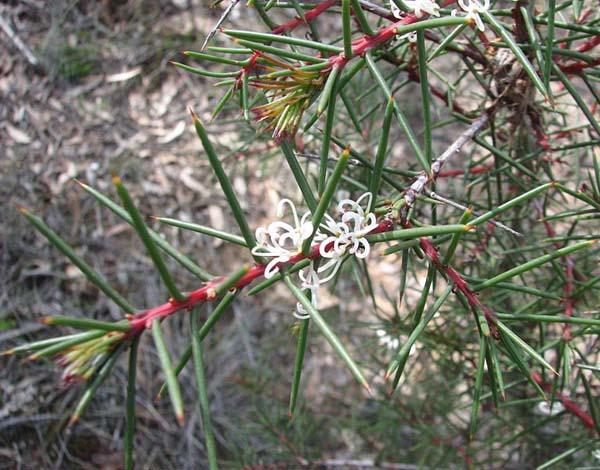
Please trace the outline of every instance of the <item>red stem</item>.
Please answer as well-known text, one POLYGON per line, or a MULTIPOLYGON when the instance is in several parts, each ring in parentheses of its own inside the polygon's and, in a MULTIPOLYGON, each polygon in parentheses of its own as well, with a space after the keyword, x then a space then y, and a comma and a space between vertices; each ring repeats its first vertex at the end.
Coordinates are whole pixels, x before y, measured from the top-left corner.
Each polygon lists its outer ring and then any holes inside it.
MULTIPOLYGON (((216 288, 227 279, 224 277, 220 277, 209 281, 202 287, 190 293, 185 301, 179 301, 172 299, 161 305, 149 309, 134 315, 127 316, 132 328, 128 333, 129 336, 134 336, 150 326, 154 320, 161 320, 181 310, 188 309, 207 300, 212 300, 218 296, 216 288)), ((235 289, 242 289, 264 274, 266 264, 260 264, 248 269, 246 274, 235 284, 235 289)), ((320 256, 320 244, 312 247, 308 256, 300 253, 292 257, 286 262, 282 262, 277 265, 280 267, 286 265, 292 265, 306 258, 315 259, 320 256)), ((376 228, 369 233, 374 234, 388 231, 393 228, 393 223, 385 218, 376 228)))

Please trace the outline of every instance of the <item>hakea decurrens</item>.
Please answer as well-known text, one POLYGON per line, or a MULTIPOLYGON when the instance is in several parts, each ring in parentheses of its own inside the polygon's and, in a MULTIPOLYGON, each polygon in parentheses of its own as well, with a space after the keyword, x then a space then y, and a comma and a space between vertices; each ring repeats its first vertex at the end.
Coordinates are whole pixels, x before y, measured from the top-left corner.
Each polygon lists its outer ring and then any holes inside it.
MULTIPOLYGON (((135 314, 125 314, 126 320, 113 323, 84 319, 77 319, 81 327, 87 327, 89 331, 28 344, 5 351, 4 355, 32 351, 29 360, 52 356, 64 368, 63 379, 67 384, 92 377, 114 357, 118 348, 140 335, 156 321, 160 321, 178 312, 222 296, 232 289, 242 289, 261 277, 269 279, 276 275, 283 266, 290 266, 305 259, 316 260, 322 258, 325 262, 319 267, 313 262, 299 273, 302 289, 310 291, 313 305, 317 307, 317 291, 319 286, 332 279, 346 254, 364 258, 370 253, 370 246, 365 236, 392 230, 394 225, 392 220, 385 218, 377 223, 374 214, 368 212, 373 196, 368 192, 356 200, 346 199, 339 202, 337 209, 338 221, 328 214, 314 235, 313 242, 308 253, 302 253, 302 244, 313 232, 310 211, 299 217, 294 204, 288 199, 280 200, 277 213, 278 217, 284 217, 287 207, 292 212, 293 225, 282 220, 274 221, 265 228, 258 228, 255 235, 259 244, 251 253, 264 257, 271 258, 268 262, 239 270, 230 276, 211 279, 202 287, 189 293, 182 302, 172 298, 166 303, 135 314)), ((64 317, 45 317, 43 322, 49 325, 62 325, 64 317)), ((299 318, 307 318, 307 312, 299 305, 294 314, 299 318)))

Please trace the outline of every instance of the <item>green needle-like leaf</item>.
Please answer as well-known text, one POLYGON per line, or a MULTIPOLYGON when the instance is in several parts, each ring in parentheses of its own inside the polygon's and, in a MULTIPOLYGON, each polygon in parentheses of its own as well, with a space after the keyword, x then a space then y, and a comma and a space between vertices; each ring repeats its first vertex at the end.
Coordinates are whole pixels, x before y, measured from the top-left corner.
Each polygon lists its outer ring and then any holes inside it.
POLYGON ((56 316, 50 316, 42 318, 42 322, 48 325, 65 326, 70 326, 76 328, 89 330, 91 329, 107 331, 119 331, 126 332, 131 330, 131 324, 126 320, 115 322, 110 322, 102 321, 80 317, 56 316))
POLYGON ((156 244, 150 235, 147 227, 143 220, 141 215, 135 206, 129 194, 123 185, 119 177, 114 176, 113 179, 116 188, 125 208, 129 214, 132 220, 134 228, 140 237, 164 283, 171 297, 182 302, 186 298, 178 289, 173 278, 167 268, 156 244))
POLYGON ((140 335, 136 335, 133 340, 130 348, 128 368, 127 399, 126 397, 126 417, 124 443, 124 466, 125 470, 133 470, 133 453, 136 415, 135 414, 136 384, 137 357, 140 335))
POLYGON ((449 234, 468 231, 472 228, 470 225, 462 225, 457 224, 453 225, 448 225, 428 226, 404 229, 381 233, 373 235, 369 235, 365 238, 371 243, 383 242, 397 240, 413 239, 428 236, 449 234))
MULTIPOLYGON (((150 235, 156 244, 166 253, 182 266, 201 280, 205 281, 216 277, 201 268, 187 257, 181 253, 154 231, 148 230, 150 235)), ((100 203, 129 224, 133 226, 133 221, 129 214, 121 207, 95 189, 77 180, 75 181, 88 193, 92 196, 100 203)))
POLYGON ((110 352, 103 364, 86 387, 83 394, 76 407, 69 421, 69 427, 76 423, 93 398, 98 388, 104 381, 115 364, 121 353, 124 349, 126 343, 122 342, 117 346, 117 348, 110 352))
POLYGON ((496 284, 533 269, 552 260, 565 256, 577 251, 594 245, 597 241, 588 241, 572 245, 558 249, 552 253, 547 254, 526 262, 494 277, 475 286, 474 291, 480 291, 495 285, 496 284))
POLYGON ((302 371, 307 342, 307 339, 310 321, 309 319, 299 320, 298 343, 297 341, 296 355, 293 374, 291 392, 290 391, 289 416, 290 421, 293 419, 298 395, 299 391, 299 387, 302 371))
POLYGON ((312 241, 328 207, 344 171, 347 165, 350 153, 348 148, 342 152, 342 153, 337 162, 332 174, 328 180, 318 204, 312 218, 312 223, 314 228, 311 236, 305 240, 302 246, 302 251, 304 254, 308 254, 312 241))
POLYGON ((586 117, 596 133, 600 134, 600 125, 593 114, 588 105, 572 82, 568 79, 567 75, 563 73, 557 65, 552 62, 551 65, 554 72, 564 85, 577 104, 579 109, 586 117))
POLYGON ((480 407, 481 389, 485 372, 484 368, 487 351, 487 344, 490 339, 486 336, 480 336, 480 349, 473 393, 473 400, 471 408, 470 424, 469 429, 469 439, 472 440, 475 434, 477 422, 477 413, 480 407))
POLYGON ((204 76, 210 78, 221 78, 238 77, 239 72, 235 71, 229 72, 215 72, 190 66, 179 62, 174 61, 170 61, 169 63, 181 69, 194 74, 204 76))
POLYGON ((367 211, 373 211, 379 191, 381 186, 383 170, 388 147, 388 144, 391 122, 393 116, 395 105, 393 98, 391 96, 386 107, 386 108, 378 146, 372 173, 370 179, 369 190, 373 196, 371 206, 367 211))
POLYGON ((353 57, 352 42, 352 26, 351 21, 350 0, 342 0, 342 31, 344 47, 344 55, 346 59, 350 59, 353 57))
MULTIPOLYGON (((336 98, 338 91, 338 79, 339 77, 335 68, 330 75, 333 74, 333 82, 331 82, 330 88, 327 99, 328 100, 325 127, 323 133, 321 146, 319 172, 317 190, 318 188, 318 194, 322 197, 325 190, 325 186, 327 178, 327 172, 330 147, 330 143, 334 125, 336 120, 335 108, 336 104, 336 98)), ((325 92, 323 92, 323 96, 325 96, 325 92)))
POLYGON ((27 358, 33 360, 42 357, 54 356, 72 347, 103 336, 107 334, 105 330, 94 330, 83 333, 72 335, 62 336, 55 339, 58 340, 40 348, 36 348, 35 352, 27 358))
POLYGON ((338 53, 343 52, 343 48, 315 41, 289 36, 267 33, 263 33, 226 29, 221 32, 229 36, 250 41, 268 43, 280 43, 312 49, 327 53, 338 53))
POLYGON ((319 329, 325 338, 361 385, 371 393, 371 388, 364 376, 339 339, 320 314, 313 306, 311 302, 306 296, 293 282, 288 276, 284 276, 284 281, 292 293, 310 315, 310 318, 319 329))
POLYGON ((536 196, 547 189, 556 186, 554 182, 550 182, 542 185, 516 197, 492 210, 485 213, 477 217, 470 222, 470 226, 478 226, 484 223, 498 215, 509 210, 530 199, 536 196))
POLYGON ((107 281, 79 256, 74 250, 40 219, 22 207, 17 208, 27 220, 76 266, 84 275, 108 297, 127 313, 134 313, 137 309, 122 296, 113 288, 109 285, 107 281))
POLYGON ((487 355, 486 359, 488 371, 488 374, 492 388, 492 396, 495 408, 498 409, 500 405, 500 399, 505 400, 504 382, 497 349, 494 341, 488 341, 487 355))
POLYGON ((514 343, 531 358, 538 363, 551 371, 555 374, 558 374, 553 367, 538 353, 515 333, 500 321, 496 320, 495 324, 501 332, 504 335, 508 336, 513 343, 514 343))
POLYGON ((396 388, 405 366, 412 347, 423 332, 433 317, 440 309, 452 291, 452 286, 448 286, 416 326, 414 327, 406 341, 402 346, 388 367, 386 374, 386 380, 393 374, 396 373, 392 386, 392 391, 396 388))
POLYGON ((358 22, 362 30, 367 36, 371 36, 375 33, 368 23, 366 16, 363 11, 359 0, 351 0, 352 8, 355 18, 358 22))
POLYGON ((320 116, 327 108, 330 100, 335 99, 335 87, 337 82, 340 69, 339 67, 333 67, 328 76, 322 91, 317 107, 316 112, 317 116, 320 116))
POLYGON ((547 12, 547 27, 546 32, 544 65, 543 74, 545 89, 550 90, 550 78, 551 78, 553 62, 553 53, 552 48, 554 40, 554 27, 556 3, 556 0, 548 0, 547 12))
POLYGON ((316 199, 306 177, 303 170, 298 161, 289 142, 285 141, 280 145, 289 167, 299 187, 305 202, 309 209, 312 211, 316 210, 317 203, 316 199))
POLYGON ((190 330, 193 355, 193 359, 200 411, 203 427, 209 467, 210 470, 218 470, 216 445, 210 415, 210 410, 201 345, 199 337, 199 330, 198 326, 199 320, 199 308, 197 307, 192 310, 190 318, 190 330))
POLYGON ((177 420, 181 426, 183 424, 184 420, 182 396, 178 381, 173 369, 169 353, 163 338, 159 320, 154 320, 152 323, 152 333, 154 341, 160 361, 163 372, 165 376, 170 398, 177 420))
POLYGON ((425 33, 423 29, 417 32, 417 55, 418 61, 419 79, 421 91, 421 101, 423 117, 423 145, 425 152, 425 158, 430 166, 432 159, 432 130, 430 106, 430 96, 427 61, 427 54, 425 44, 425 33))
POLYGON ((232 243, 240 246, 247 247, 245 240, 242 237, 222 231, 206 226, 164 217, 154 217, 154 219, 161 223, 200 233, 232 243))
MULTIPOLYGON (((417 140, 415 135, 406 118, 397 105, 394 105, 394 111, 396 118, 402 129, 416 157, 424 170, 429 171, 430 169, 429 164, 417 140)), ((391 91, 388 86, 385 79, 378 68, 369 51, 365 55, 365 57, 367 66, 373 77, 385 95, 386 99, 393 99, 391 91)))
MULTIPOLYGON (((237 223, 249 249, 252 249, 256 244, 254 237, 234 191, 231 183, 225 172, 205 130, 197 116, 192 111, 192 116, 197 133, 201 141, 207 156, 227 200, 230 206, 237 223)), ((260 262, 260 257, 254 257, 257 262, 260 262)))
MULTIPOLYGON (((249 59, 243 60, 237 60, 228 58, 221 56, 216 56, 200 52, 188 51, 182 51, 181 53, 189 57, 199 60, 207 60, 212 62, 219 63, 227 65, 233 65, 239 67, 243 67, 249 65, 249 59)), ((251 52, 244 52, 247 54, 251 52)))

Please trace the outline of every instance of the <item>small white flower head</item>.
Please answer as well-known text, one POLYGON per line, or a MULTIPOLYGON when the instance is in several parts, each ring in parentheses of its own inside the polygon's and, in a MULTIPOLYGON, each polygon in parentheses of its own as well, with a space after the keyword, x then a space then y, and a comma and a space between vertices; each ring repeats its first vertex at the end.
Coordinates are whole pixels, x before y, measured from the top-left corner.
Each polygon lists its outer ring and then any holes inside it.
MULTIPOLYGON (((417 18, 422 18, 426 14, 434 16, 439 17, 440 15, 439 11, 440 7, 437 3, 431 0, 404 0, 403 2, 405 6, 412 10, 417 18)), ((403 13, 393 0, 390 0, 390 5, 392 13, 396 18, 402 18, 402 13, 403 13)))
POLYGON ((541 401, 537 403, 534 409, 534 412, 540 415, 547 416, 554 416, 564 411, 565 407, 559 402, 553 402, 551 406, 547 401, 541 401))
POLYGON ((279 270, 278 264, 288 261, 293 256, 300 252, 303 242, 310 237, 313 231, 313 226, 310 221, 311 213, 307 212, 299 219, 294 203, 288 199, 282 199, 279 203, 277 209, 277 216, 282 218, 285 212, 286 205, 289 207, 293 217, 294 226, 280 220, 273 222, 266 228, 260 227, 256 230, 255 234, 258 245, 252 249, 252 254, 259 256, 263 256, 272 258, 265 270, 264 276, 268 279, 274 276, 279 270))
MULTIPOLYGON (((479 2, 479 0, 458 0, 458 3, 462 10, 466 12, 466 18, 474 21, 479 31, 483 32, 485 28, 482 20, 479 13, 487 12, 489 10, 490 4, 489 0, 483 0, 483 3, 479 2)), ((455 16, 457 14, 457 10, 453 10, 451 15, 455 16)))
POLYGON ((376 330, 376 334, 378 337, 378 341, 380 345, 385 346, 388 350, 393 351, 397 350, 399 346, 399 339, 391 336, 383 329, 376 330))
POLYGON ((592 455, 595 459, 600 461, 600 449, 597 449, 592 452, 592 455))
POLYGON ((345 199, 339 202, 338 211, 342 214, 341 221, 337 222, 329 216, 325 216, 325 222, 321 224, 322 228, 331 234, 329 236, 319 233, 320 246, 319 250, 321 257, 330 260, 318 268, 318 272, 321 273, 333 268, 329 274, 322 282, 326 282, 332 278, 341 264, 344 254, 350 254, 362 259, 367 257, 370 252, 370 245, 364 237, 378 226, 374 213, 366 213, 372 201, 372 193, 365 193, 358 200, 345 199), (366 210, 361 206, 365 202, 366 210))

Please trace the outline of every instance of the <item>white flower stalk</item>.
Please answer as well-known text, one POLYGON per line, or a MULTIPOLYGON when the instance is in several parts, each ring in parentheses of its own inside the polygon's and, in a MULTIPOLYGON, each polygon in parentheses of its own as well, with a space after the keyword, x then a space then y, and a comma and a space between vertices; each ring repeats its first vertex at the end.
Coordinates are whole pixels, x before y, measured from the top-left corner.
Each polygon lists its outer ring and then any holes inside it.
MULTIPOLYGON (((490 4, 489 0, 483 0, 483 3, 481 3, 477 0, 458 0, 458 3, 462 10, 466 12, 466 18, 474 21, 479 31, 483 32, 485 28, 484 24, 479 14, 489 11, 490 4)), ((457 14, 457 10, 453 10, 451 15, 455 16, 457 14)))
POLYGON ((260 227, 255 232, 258 245, 252 249, 252 254, 272 258, 267 265, 265 269, 264 276, 268 279, 274 276, 279 270, 279 264, 289 261, 291 257, 300 253, 303 242, 310 237, 313 231, 313 224, 308 220, 312 214, 308 211, 299 219, 294 203, 288 199, 282 199, 279 203, 277 209, 277 217, 283 217, 285 210, 285 206, 288 205, 292 213, 294 222, 294 226, 282 221, 276 221, 268 225, 268 228, 260 227))
MULTIPOLYGON (((426 14, 434 16, 439 17, 440 15, 439 11, 440 7, 437 3, 431 0, 404 0, 403 2, 405 6, 409 8, 414 13, 417 18, 422 18, 426 14)), ((403 14, 402 10, 397 6, 394 0, 390 0, 390 5, 392 13, 396 18, 402 18, 403 14)))

